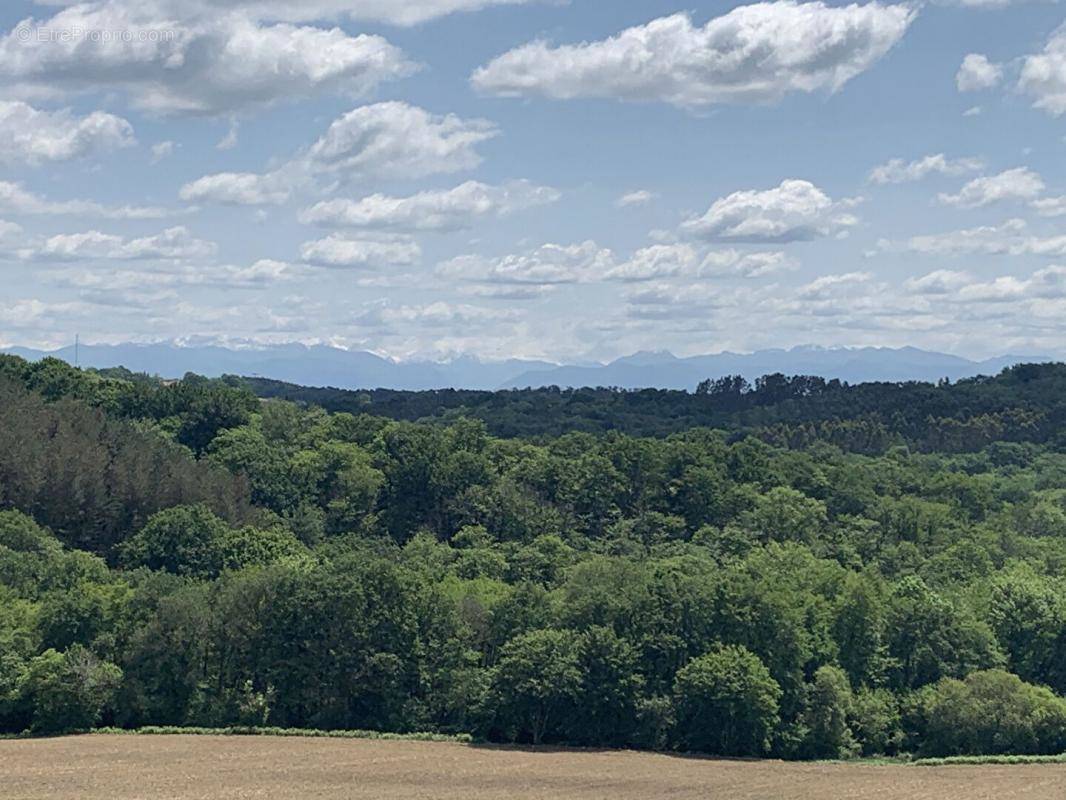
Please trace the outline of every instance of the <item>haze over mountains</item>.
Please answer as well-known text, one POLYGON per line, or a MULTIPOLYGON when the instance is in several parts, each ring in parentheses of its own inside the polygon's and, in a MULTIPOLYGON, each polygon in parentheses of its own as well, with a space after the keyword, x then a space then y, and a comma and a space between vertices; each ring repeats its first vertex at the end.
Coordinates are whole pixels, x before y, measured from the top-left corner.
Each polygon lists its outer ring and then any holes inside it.
MULTIPOLYGON (((513 359, 496 363, 465 356, 448 362, 394 361, 366 352, 297 344, 238 349, 215 346, 186 346, 171 342, 148 344, 81 345, 77 359, 82 367, 121 367, 173 379, 191 372, 213 377, 229 374, 263 377, 302 385, 357 389, 382 388, 404 390, 455 388, 487 390, 551 386, 615 386, 625 388, 693 389, 704 379, 739 373, 750 380, 773 373, 817 375, 851 382, 958 379, 984 374, 995 374, 1016 363, 1052 361, 1042 356, 1004 356, 982 361, 912 348, 836 348, 802 347, 759 351, 751 354, 723 353, 680 358, 668 352, 642 352, 604 364, 559 365, 544 361, 513 359)), ((74 364, 76 349, 72 346, 49 352, 17 347, 4 351, 33 361, 49 355, 74 364)))

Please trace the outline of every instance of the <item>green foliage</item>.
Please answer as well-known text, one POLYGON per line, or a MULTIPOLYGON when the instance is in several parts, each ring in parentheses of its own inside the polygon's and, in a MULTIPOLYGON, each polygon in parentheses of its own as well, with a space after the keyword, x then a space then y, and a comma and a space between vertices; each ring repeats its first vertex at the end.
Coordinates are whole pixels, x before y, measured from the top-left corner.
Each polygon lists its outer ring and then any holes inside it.
MULTIPOLYGON (((1066 742, 1066 593, 1066 440, 1056 433, 1066 422, 1066 371, 1056 366, 1008 371, 997 378, 934 387, 914 384, 849 387, 815 379, 770 376, 751 388, 732 380, 711 382, 698 394, 588 390, 501 393, 362 393, 349 414, 253 398, 236 379, 165 382, 115 369, 100 374, 0 357, 0 734, 111 725, 132 728, 324 735, 476 734, 489 740, 688 750, 718 754, 810 758, 1059 752, 1066 742), (489 433, 538 434, 522 441, 489 433)), ((343 405, 346 394, 307 390, 305 395, 343 405)))
POLYGON ((854 714, 854 700, 847 676, 840 668, 827 665, 819 668, 815 673, 813 682, 808 686, 806 708, 802 717, 802 722, 807 732, 807 740, 805 744, 805 755, 817 759, 838 759, 853 756, 859 748, 849 723, 854 714))
POLYGON ((1026 684, 1016 676, 1000 670, 973 672, 963 680, 945 679, 919 693, 912 701, 907 723, 916 748, 924 755, 937 756, 1017 754, 1022 755, 1044 755, 1060 753, 1066 748, 1066 701, 1045 688, 1026 684))
POLYGON ((139 532, 125 543, 122 549, 122 561, 128 567, 142 566, 155 570, 163 570, 171 573, 196 577, 213 577, 220 571, 222 559, 222 541, 229 533, 225 522, 216 516, 205 505, 175 507, 155 514, 139 532))
POLYGON ((32 730, 36 733, 57 733, 89 729, 99 722, 103 713, 111 703, 122 677, 121 671, 113 664, 101 662, 90 652, 79 646, 75 646, 63 654, 50 649, 30 660, 16 683, 16 703, 28 709, 32 730))
POLYGON ((720 755, 735 756, 758 756, 769 751, 772 735, 779 721, 779 702, 782 691, 760 659, 744 647, 724 646, 692 661, 678 672, 674 689, 678 718, 678 737, 684 748, 720 755))
POLYGON ((503 646, 493 680, 492 698, 499 724, 513 739, 520 739, 539 744, 547 733, 559 729, 573 708, 581 687, 580 638, 571 631, 537 630, 517 637, 503 646))

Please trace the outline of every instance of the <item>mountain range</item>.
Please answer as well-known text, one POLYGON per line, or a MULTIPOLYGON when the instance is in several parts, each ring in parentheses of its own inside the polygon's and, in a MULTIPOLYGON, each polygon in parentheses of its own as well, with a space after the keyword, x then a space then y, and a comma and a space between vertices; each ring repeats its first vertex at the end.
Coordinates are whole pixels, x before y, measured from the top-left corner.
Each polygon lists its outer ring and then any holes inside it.
POLYGON ((1051 361, 1048 357, 1007 355, 982 361, 913 348, 824 348, 811 346, 766 350, 745 354, 727 352, 681 358, 665 351, 644 351, 606 363, 560 365, 545 361, 514 359, 492 362, 466 356, 443 362, 390 360, 368 352, 295 344, 232 349, 214 345, 184 345, 172 342, 145 344, 81 345, 76 354, 73 345, 53 351, 14 347, 1 351, 31 360, 51 356, 86 367, 102 368, 118 366, 167 378, 178 378, 190 371, 213 378, 225 374, 263 377, 308 386, 363 389, 425 390, 455 388, 487 390, 549 386, 693 389, 704 379, 739 374, 750 380, 773 373, 817 375, 851 382, 959 379, 997 372, 1016 363, 1051 361))

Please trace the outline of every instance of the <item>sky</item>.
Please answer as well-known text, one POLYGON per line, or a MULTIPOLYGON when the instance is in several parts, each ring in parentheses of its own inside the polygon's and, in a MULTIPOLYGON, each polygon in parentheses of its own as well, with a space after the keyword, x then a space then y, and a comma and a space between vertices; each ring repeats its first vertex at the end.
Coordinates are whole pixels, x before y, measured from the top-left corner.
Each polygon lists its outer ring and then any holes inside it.
POLYGON ((932 3, 681 3, 664 0, 118 0, 89 2, 5 0, 0 16, 0 346, 52 347, 81 342, 326 343, 400 358, 519 357, 567 361, 605 360, 645 349, 685 355, 796 346, 914 346, 977 358, 1006 354, 1066 356, 1066 7, 1046 0, 948 0, 932 3))

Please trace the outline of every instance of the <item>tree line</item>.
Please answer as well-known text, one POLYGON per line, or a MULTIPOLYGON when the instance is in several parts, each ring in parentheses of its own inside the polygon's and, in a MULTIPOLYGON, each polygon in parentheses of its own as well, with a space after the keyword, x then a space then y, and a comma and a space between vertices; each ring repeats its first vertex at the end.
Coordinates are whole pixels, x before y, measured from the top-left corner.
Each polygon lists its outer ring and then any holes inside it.
MULTIPOLYGON (((55 732, 101 725, 242 725, 472 733, 487 740, 637 748, 793 758, 1062 752, 1066 739, 1066 457, 1053 437, 1002 437, 962 452, 909 446, 900 438, 870 450, 843 446, 821 422, 788 436, 784 428, 694 427, 659 437, 580 431, 533 439, 496 437, 480 419, 415 422, 256 398, 240 381, 196 378, 166 384, 121 372, 82 372, 58 363, 3 358, 0 369, 0 731, 55 732)), ((997 397, 969 405, 974 414, 997 406, 1037 410, 1018 369, 1002 380, 974 383, 997 397)), ((809 383, 790 403, 817 402, 822 390, 809 383)))
POLYGON ((694 392, 656 389, 627 390, 607 387, 567 389, 557 387, 491 392, 452 389, 416 392, 389 390, 352 391, 327 388, 309 388, 261 378, 231 379, 260 396, 318 406, 332 411, 382 416, 397 420, 450 422, 463 418, 481 419, 494 436, 538 439, 578 431, 595 433, 622 432, 637 436, 663 437, 701 426, 753 435, 780 446, 803 446, 817 440, 829 441, 847 451, 879 454, 898 444, 928 452, 972 452, 999 441, 1050 443, 1063 447, 1066 421, 1066 364, 1027 364, 1010 368, 997 376, 936 383, 912 382, 852 384, 813 376, 766 375, 752 384, 737 375, 702 382, 694 392))

